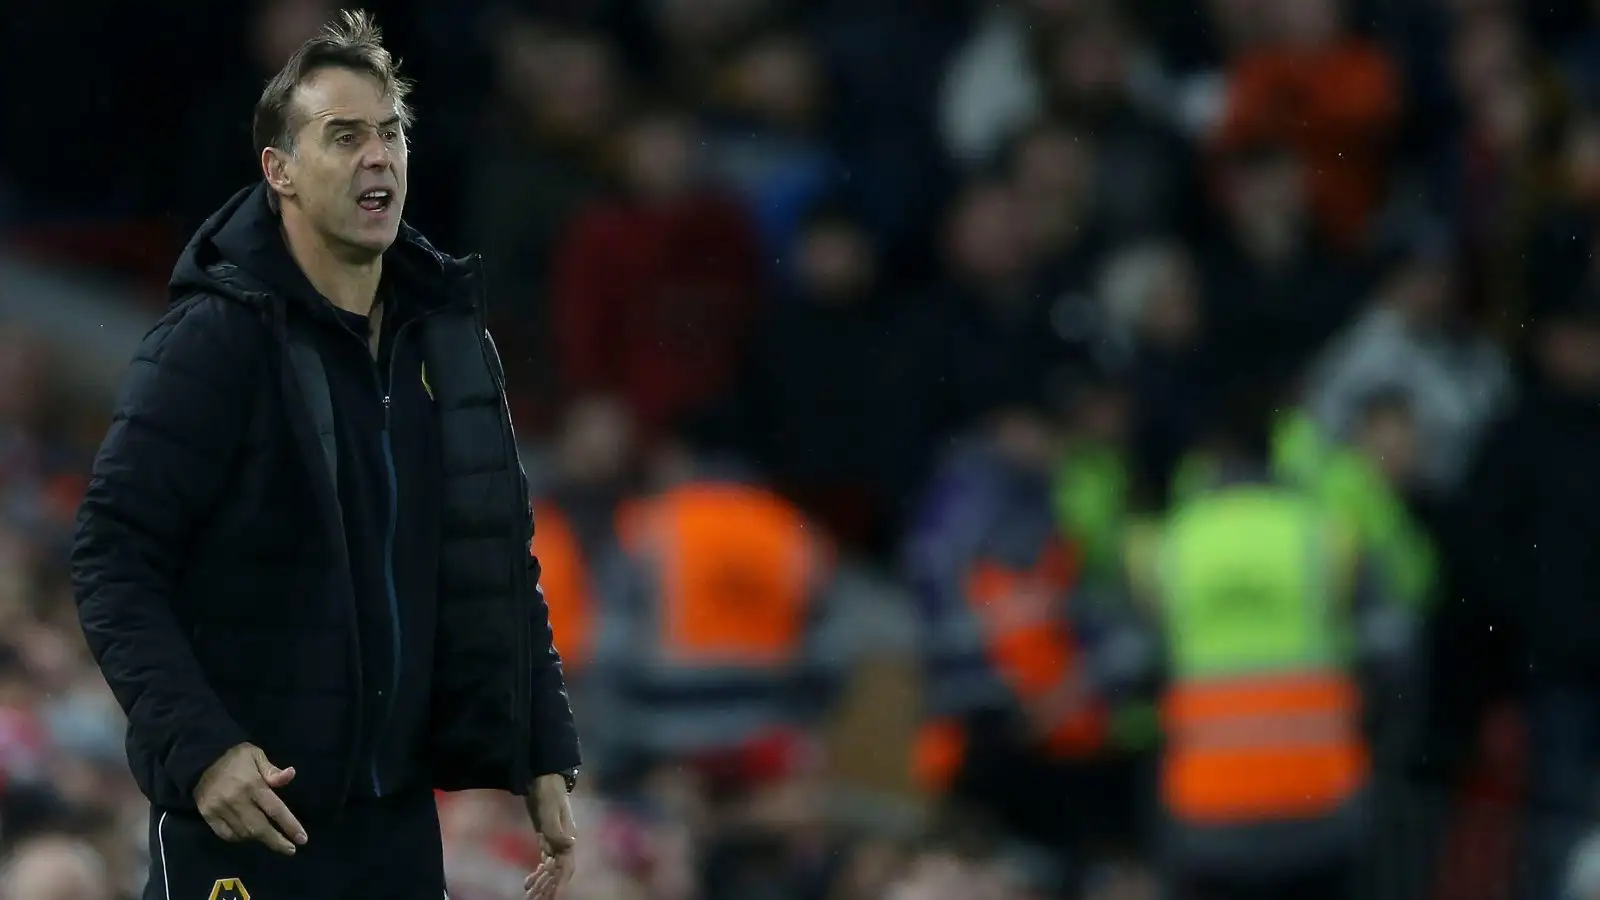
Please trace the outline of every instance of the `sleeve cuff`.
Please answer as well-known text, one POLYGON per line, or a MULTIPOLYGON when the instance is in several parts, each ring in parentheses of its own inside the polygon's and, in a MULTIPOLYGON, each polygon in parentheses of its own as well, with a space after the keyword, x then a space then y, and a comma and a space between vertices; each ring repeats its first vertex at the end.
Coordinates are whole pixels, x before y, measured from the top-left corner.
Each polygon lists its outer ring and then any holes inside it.
POLYGON ((199 737, 178 742, 166 759, 164 768, 167 774, 177 786, 181 796, 192 800, 199 782, 206 770, 232 748, 249 740, 237 725, 229 721, 225 727, 199 737))

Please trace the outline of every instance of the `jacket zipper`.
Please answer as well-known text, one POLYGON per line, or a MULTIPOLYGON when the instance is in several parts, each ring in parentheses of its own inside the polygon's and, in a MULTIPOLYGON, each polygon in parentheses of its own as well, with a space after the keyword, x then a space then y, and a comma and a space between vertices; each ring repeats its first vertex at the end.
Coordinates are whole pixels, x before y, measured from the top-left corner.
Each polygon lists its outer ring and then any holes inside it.
MULTIPOLYGON (((379 696, 385 699, 380 719, 375 724, 369 767, 372 789, 376 796, 383 796, 379 767, 384 734, 389 724, 399 686, 402 663, 402 640, 398 599, 394 573, 394 548, 398 516, 398 488, 391 436, 392 391, 395 361, 401 340, 412 325, 434 311, 430 310, 401 324, 395 334, 390 347, 386 390, 377 360, 373 359, 370 370, 383 406, 383 424, 381 438, 388 492, 388 511, 384 541, 384 570, 386 597, 388 603, 391 645, 391 678, 387 693, 380 691, 379 696)), ((363 352, 371 357, 371 350, 363 343, 363 352)))

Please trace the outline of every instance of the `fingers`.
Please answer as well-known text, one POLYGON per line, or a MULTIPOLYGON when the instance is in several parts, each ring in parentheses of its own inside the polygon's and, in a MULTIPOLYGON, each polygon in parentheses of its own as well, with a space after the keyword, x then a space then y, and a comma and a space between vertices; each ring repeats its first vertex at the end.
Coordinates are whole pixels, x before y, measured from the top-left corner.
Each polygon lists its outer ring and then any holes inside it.
POLYGON ((570 883, 575 873, 576 865, 575 853, 567 852, 556 856, 552 860, 554 867, 552 896, 557 896, 566 885, 570 883))
POLYGON ((558 855, 572 848, 576 842, 575 827, 567 796, 563 793, 556 796, 545 795, 539 798, 537 824, 540 834, 549 842, 551 852, 558 855))
POLYGON ((554 900, 559 886, 552 870, 551 860, 547 857, 524 881, 525 900, 554 900))
POLYGON ((260 773, 263 780, 269 786, 275 790, 286 786, 294 779, 296 772, 293 766, 283 769, 278 768, 262 757, 260 761, 260 773))
POLYGON ((262 779, 274 790, 282 788, 292 781, 296 773, 292 766, 282 770, 270 762, 263 752, 258 748, 253 748, 252 758, 262 779))
POLYGON ((269 764, 267 770, 263 774, 263 780, 275 790, 286 786, 296 777, 296 770, 292 766, 285 769, 279 769, 269 764))
POLYGON ((211 815, 204 815, 203 819, 217 837, 225 841, 234 842, 241 840, 232 825, 219 816, 211 815))
POLYGON ((271 763, 261 749, 249 744, 241 744, 229 751, 203 775, 196 793, 196 804, 203 818, 218 837, 229 842, 257 841, 282 854, 292 855, 297 845, 307 841, 305 830, 274 791, 287 785, 296 777, 294 768, 281 769, 271 763))
POLYGON ((245 840, 252 840, 260 843, 279 854, 291 856, 297 851, 295 845, 277 829, 260 808, 253 804, 239 811, 239 818, 245 840))
POLYGON ((304 844, 306 840, 306 829, 294 815, 280 797, 269 788, 262 788, 256 795, 256 805, 281 834, 287 835, 289 839, 297 844, 304 844))
POLYGON ((257 840, 276 852, 293 856, 295 848, 268 820, 264 814, 252 804, 227 806, 215 813, 204 817, 216 835, 226 841, 238 843, 257 840))

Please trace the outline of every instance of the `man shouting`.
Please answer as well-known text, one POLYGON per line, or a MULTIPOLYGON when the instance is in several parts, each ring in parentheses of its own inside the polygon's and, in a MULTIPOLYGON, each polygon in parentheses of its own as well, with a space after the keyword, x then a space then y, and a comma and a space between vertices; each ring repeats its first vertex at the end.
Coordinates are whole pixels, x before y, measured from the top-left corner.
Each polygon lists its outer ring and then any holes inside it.
POLYGON ((171 309, 143 341, 120 394, 80 515, 72 566, 77 602, 88 644, 129 719, 128 754, 133 774, 151 802, 151 873, 144 900, 198 900, 225 895, 264 900, 334 900, 353 896, 438 900, 445 892, 434 790, 500 789, 523 795, 547 855, 526 883, 529 898, 553 898, 572 871, 573 829, 568 801, 579 763, 578 742, 530 545, 532 519, 476 260, 447 258, 401 220, 408 189, 408 88, 366 14, 347 13, 296 52, 259 98, 253 132, 263 180, 232 197, 192 238, 173 271, 171 309))

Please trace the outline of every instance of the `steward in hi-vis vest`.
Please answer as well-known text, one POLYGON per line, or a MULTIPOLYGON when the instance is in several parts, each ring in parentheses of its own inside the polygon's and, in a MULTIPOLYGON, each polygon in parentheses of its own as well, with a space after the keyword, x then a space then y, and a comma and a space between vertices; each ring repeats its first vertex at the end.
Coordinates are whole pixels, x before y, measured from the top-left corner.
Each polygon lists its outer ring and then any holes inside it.
POLYGON ((816 722, 839 677, 837 655, 819 642, 826 597, 833 583, 832 549, 794 505, 761 486, 729 480, 695 479, 624 504, 617 514, 617 535, 633 576, 626 614, 617 618, 627 623, 613 675, 620 750, 662 760, 728 752, 804 730, 816 722))
POLYGON ((1228 427, 1211 483, 1178 504, 1154 542, 1144 585, 1165 636, 1168 684, 1162 703, 1166 742, 1160 777, 1160 795, 1168 827, 1167 859, 1177 898, 1264 896, 1349 898, 1362 836, 1362 807, 1371 772, 1355 665, 1353 616, 1359 559, 1355 540, 1323 506, 1298 487, 1275 481, 1269 474, 1266 417, 1249 416, 1246 408, 1228 427))

